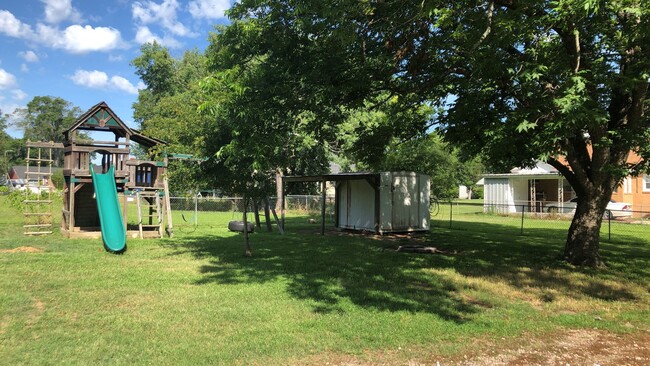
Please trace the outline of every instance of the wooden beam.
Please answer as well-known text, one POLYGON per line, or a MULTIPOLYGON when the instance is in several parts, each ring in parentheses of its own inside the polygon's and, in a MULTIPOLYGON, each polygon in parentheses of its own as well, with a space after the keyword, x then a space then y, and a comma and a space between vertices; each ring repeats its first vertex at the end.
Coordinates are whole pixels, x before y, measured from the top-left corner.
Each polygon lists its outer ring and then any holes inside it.
POLYGON ((65 146, 61 143, 57 143, 52 141, 46 142, 33 142, 28 140, 26 143, 27 148, 28 147, 43 148, 62 148, 65 146))

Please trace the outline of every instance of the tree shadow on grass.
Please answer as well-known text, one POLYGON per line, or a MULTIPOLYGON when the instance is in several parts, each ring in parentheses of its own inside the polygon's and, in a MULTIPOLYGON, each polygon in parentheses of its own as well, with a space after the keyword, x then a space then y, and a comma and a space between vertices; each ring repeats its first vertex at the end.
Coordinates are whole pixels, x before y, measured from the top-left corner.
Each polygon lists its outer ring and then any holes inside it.
MULTIPOLYGON (((543 302, 552 302, 558 294, 577 299, 597 298, 607 301, 634 301, 636 297, 634 293, 620 284, 630 277, 648 275, 645 265, 626 268, 622 278, 619 269, 597 270, 573 267, 558 259, 563 243, 561 230, 548 229, 541 236, 520 236, 500 233, 508 229, 495 224, 473 223, 474 230, 432 229, 431 233, 418 241, 456 255, 424 255, 400 253, 394 250, 398 245, 413 242, 409 239, 329 232, 326 236, 317 235, 314 226, 301 225, 299 219, 288 220, 289 232, 284 235, 263 232, 251 235, 254 257, 243 257, 243 240, 241 236, 199 236, 179 238, 167 244, 174 256, 188 253, 198 258, 208 259, 211 263, 200 268, 203 277, 196 284, 232 284, 286 281, 288 293, 295 298, 312 302, 314 311, 323 313, 344 312, 349 304, 365 308, 386 311, 426 312, 457 323, 463 323, 492 305, 467 298, 463 282, 457 281, 442 273, 430 270, 452 270, 466 277, 483 278, 504 283, 514 288, 531 292, 543 302)), ((650 257, 648 247, 634 248, 627 244, 607 246, 609 259, 618 265, 626 260, 632 251, 646 259, 650 257)))
POLYGON ((203 276, 196 284, 223 284, 264 283, 274 281, 286 282, 287 292, 294 298, 313 302, 313 311, 325 313, 337 312, 344 313, 350 305, 383 311, 424 312, 434 314, 445 320, 460 323, 468 321, 479 309, 476 305, 463 300, 456 285, 444 277, 429 274, 419 271, 427 265, 421 258, 385 250, 385 247, 362 236, 327 236, 290 232, 282 236, 277 233, 258 233, 251 235, 254 257, 243 257, 243 240, 240 235, 229 237, 195 237, 178 239, 166 245, 173 249, 174 254, 189 253, 199 258, 210 259, 210 264, 202 266, 200 270, 203 276))
POLYGON ((635 283, 642 287, 647 285, 647 280, 650 276, 650 269, 647 265, 650 261, 650 241, 640 241, 637 236, 620 234, 611 242, 601 242, 601 254, 609 266, 604 269, 571 266, 561 258, 567 231, 562 229, 541 228, 537 229, 526 229, 524 236, 510 226, 491 223, 469 222, 454 223, 463 230, 435 229, 430 237, 441 246, 472 253, 454 266, 457 271, 467 276, 492 278, 508 283, 517 288, 525 288, 541 293, 541 300, 547 302, 552 299, 546 295, 549 290, 574 299, 596 298, 607 301, 634 301, 638 297, 628 288, 627 283, 635 283))

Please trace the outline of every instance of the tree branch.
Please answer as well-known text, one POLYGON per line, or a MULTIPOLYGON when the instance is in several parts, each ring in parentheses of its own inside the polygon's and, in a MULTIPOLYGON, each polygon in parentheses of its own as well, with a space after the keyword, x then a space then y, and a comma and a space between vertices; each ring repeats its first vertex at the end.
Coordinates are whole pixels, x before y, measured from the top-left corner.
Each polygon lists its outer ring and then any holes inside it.
POLYGON ((489 35, 491 31, 494 8, 495 4, 493 0, 489 2, 487 12, 487 25, 485 30, 482 34, 477 42, 471 47, 470 52, 471 53, 473 53, 488 36, 489 35))

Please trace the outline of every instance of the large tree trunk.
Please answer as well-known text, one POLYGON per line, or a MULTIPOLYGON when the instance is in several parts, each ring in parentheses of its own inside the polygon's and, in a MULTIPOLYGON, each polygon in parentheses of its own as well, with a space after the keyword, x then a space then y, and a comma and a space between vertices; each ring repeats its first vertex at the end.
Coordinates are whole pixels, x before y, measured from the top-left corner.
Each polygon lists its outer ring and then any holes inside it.
POLYGON ((569 263, 576 265, 583 265, 595 267, 604 266, 599 253, 600 229, 606 208, 611 192, 603 192, 596 197, 587 194, 579 199, 573 219, 569 230, 564 252, 564 256, 569 263))

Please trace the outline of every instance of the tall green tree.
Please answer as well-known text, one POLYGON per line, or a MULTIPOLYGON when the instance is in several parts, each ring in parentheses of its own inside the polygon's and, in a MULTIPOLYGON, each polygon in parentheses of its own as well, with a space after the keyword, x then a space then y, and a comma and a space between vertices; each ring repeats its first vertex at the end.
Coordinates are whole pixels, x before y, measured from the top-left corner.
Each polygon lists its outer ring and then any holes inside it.
MULTIPOLYGON (((135 72, 147 87, 139 91, 138 100, 133 106, 135 120, 144 134, 160 139, 168 143, 165 148, 167 153, 180 153, 201 156, 203 152, 205 118, 198 113, 197 109, 201 102, 199 83, 207 74, 207 64, 205 56, 196 50, 187 51, 178 59, 174 58, 166 48, 154 42, 143 45, 140 50, 141 54, 132 61, 131 65, 135 67, 135 72)), ((185 193, 198 189, 202 182, 198 161, 187 162, 171 161, 169 170, 170 188, 173 192, 185 193)), ((144 154, 161 156, 165 151, 149 151, 144 154)))
MULTIPOLYGON (((16 109, 13 114, 17 126, 23 129, 25 139, 35 141, 46 141, 63 142, 63 131, 70 127, 74 122, 82 113, 81 109, 60 97, 44 96, 36 96, 23 108, 16 109)), ((54 149, 53 153, 56 166, 63 166, 64 153, 62 149, 54 149)))
POLYGON ((6 175, 13 164, 18 162, 18 158, 20 155, 20 140, 12 138, 6 131, 8 124, 8 115, 2 113, 0 109, 0 155, 0 174, 3 175, 3 179, 6 178, 6 175))
POLYGON ((411 95, 399 95, 381 90, 368 94, 371 76, 355 70, 363 67, 361 59, 348 58, 337 42, 326 42, 315 46, 298 23, 284 21, 284 3, 267 2, 253 13, 247 13, 246 7, 235 7, 232 12, 232 23, 226 27, 220 27, 211 35, 209 48, 206 52, 212 74, 203 84, 208 98, 203 110, 213 116, 217 127, 212 130, 230 131, 227 145, 212 143, 218 153, 213 155, 233 171, 248 172, 241 177, 247 177, 254 172, 279 170, 284 174, 316 174, 327 172, 329 160, 332 154, 343 154, 345 150, 368 151, 353 156, 380 157, 382 150, 394 137, 403 138, 408 134, 412 137, 423 132, 428 121, 422 113, 401 108, 411 95), (344 82, 352 80, 352 86, 344 82))
POLYGON ((401 142, 396 140, 387 147, 382 159, 368 166, 370 170, 381 171, 417 171, 428 175, 431 179, 431 194, 440 199, 449 199, 457 197, 459 184, 473 187, 483 173, 482 166, 476 159, 463 160, 456 149, 450 147, 448 143, 444 142, 441 135, 435 131, 428 135, 401 142))
POLYGON ((446 110, 438 120, 447 138, 471 152, 483 154, 492 166, 527 166, 537 159, 546 160, 563 174, 578 194, 579 200, 567 238, 564 256, 572 264, 597 266, 603 263, 599 253, 600 229, 603 214, 612 192, 627 173, 638 174, 648 169, 650 154, 647 92, 650 73, 650 2, 635 0, 606 1, 590 0, 533 1, 529 0, 457 1, 453 2, 389 0, 379 2, 344 0, 241 0, 229 12, 234 24, 222 34, 256 40, 243 47, 232 61, 258 62, 282 75, 275 86, 287 110, 309 110, 319 115, 320 131, 337 122, 341 105, 355 108, 386 93, 399 98, 399 105, 406 110, 416 108, 423 103, 446 110), (640 164, 628 165, 626 160, 631 150, 643 157, 640 164))

